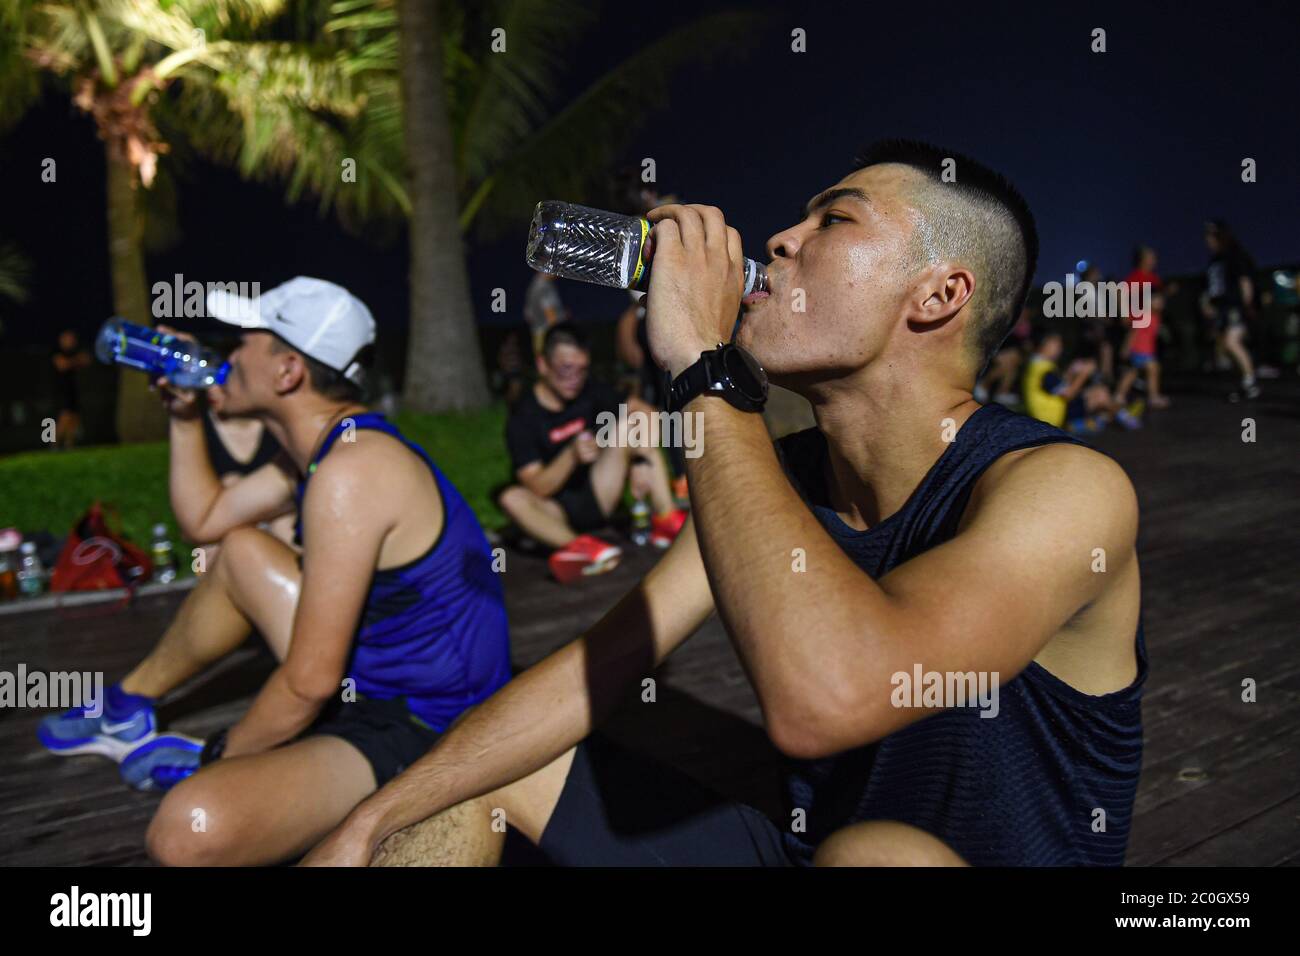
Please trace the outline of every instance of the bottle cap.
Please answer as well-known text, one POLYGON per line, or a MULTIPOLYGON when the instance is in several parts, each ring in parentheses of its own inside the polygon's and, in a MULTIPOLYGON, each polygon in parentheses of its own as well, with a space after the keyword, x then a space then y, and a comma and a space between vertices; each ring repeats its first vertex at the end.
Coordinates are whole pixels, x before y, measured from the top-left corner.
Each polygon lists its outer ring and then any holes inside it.
POLYGON ((161 522, 153 526, 152 533, 155 537, 162 537, 167 535, 167 526, 161 522))
POLYGON ((36 543, 33 541, 27 541, 22 543, 20 550, 22 554, 34 554, 36 551, 36 543))

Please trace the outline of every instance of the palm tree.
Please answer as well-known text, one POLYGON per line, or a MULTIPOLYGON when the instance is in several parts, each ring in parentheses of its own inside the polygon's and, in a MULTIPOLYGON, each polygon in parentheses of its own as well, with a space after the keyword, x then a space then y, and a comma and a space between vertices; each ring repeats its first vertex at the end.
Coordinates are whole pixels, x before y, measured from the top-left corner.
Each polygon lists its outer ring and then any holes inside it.
POLYGON ((738 54, 755 35, 758 18, 748 13, 724 13, 698 19, 650 42, 566 104, 558 104, 558 91, 585 28, 599 15, 598 4, 558 0, 340 0, 331 30, 367 30, 367 74, 376 90, 388 82, 401 88, 407 176, 404 208, 409 208, 411 316, 404 395, 407 406, 426 412, 483 405, 488 395, 465 268, 463 238, 474 227, 482 237, 525 224, 537 199, 548 197, 580 198, 606 177, 623 147, 659 101, 677 65, 695 58, 721 59, 738 54), (396 30, 400 43, 382 42, 396 30), (504 53, 491 48, 504 37, 504 53))
MULTIPOLYGON (((169 150, 169 136, 188 136, 213 154, 272 175, 283 175, 312 140, 332 137, 360 114, 365 100, 345 50, 257 38, 256 31, 286 11, 287 0, 75 0, 0 0, 0 90, 9 123, 39 94, 40 74, 54 76, 76 105, 92 117, 104 146, 107 170, 107 221, 114 310, 139 324, 151 324, 143 249, 144 215, 140 192, 155 180, 159 157, 169 150)), ((163 434, 163 415, 140 375, 123 375, 118 384, 117 431, 122 441, 146 440, 163 434)), ((300 24, 309 20, 306 4, 297 11, 300 24)))

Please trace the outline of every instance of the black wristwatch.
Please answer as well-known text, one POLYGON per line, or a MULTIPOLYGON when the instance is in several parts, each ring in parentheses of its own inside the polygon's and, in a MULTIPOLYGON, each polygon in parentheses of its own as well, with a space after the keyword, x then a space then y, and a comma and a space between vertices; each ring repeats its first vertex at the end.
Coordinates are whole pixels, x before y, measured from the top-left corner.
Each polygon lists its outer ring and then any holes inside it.
POLYGON ((200 766, 205 766, 221 758, 224 752, 227 738, 228 728, 223 728, 207 738, 200 755, 200 766))
POLYGON ((736 345, 719 343, 716 349, 701 353, 699 360, 681 373, 671 384, 668 396, 668 408, 669 412, 682 410, 694 398, 701 395, 718 395, 735 407, 744 411, 759 412, 763 410, 768 392, 768 382, 764 370, 748 352, 736 345))

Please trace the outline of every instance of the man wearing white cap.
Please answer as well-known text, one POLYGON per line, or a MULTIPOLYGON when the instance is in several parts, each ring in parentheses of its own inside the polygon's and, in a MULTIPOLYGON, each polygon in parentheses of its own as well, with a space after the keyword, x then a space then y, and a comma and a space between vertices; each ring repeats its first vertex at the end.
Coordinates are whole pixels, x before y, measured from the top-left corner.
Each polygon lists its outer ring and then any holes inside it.
POLYGON ((46 746, 57 753, 99 753, 118 759, 126 782, 141 789, 170 789, 148 829, 148 851, 162 864, 266 864, 297 856, 340 822, 357 802, 420 757, 462 712, 487 697, 510 678, 508 636, 502 589, 485 536, 468 504, 422 450, 361 403, 365 366, 375 338, 375 323, 367 307, 339 285, 300 276, 252 300, 215 291, 208 294, 208 313, 243 329, 222 394, 225 412, 262 419, 284 448, 285 456, 224 488, 212 469, 194 396, 164 388, 172 418, 170 480, 173 509, 188 540, 221 543, 220 550, 149 657, 105 693, 102 712, 80 708, 46 720, 39 731, 46 746), (254 629, 264 636, 279 663, 241 720, 203 741, 158 731, 153 703, 239 646, 254 629), (297 501, 299 552, 256 527, 258 523, 291 511, 297 501))

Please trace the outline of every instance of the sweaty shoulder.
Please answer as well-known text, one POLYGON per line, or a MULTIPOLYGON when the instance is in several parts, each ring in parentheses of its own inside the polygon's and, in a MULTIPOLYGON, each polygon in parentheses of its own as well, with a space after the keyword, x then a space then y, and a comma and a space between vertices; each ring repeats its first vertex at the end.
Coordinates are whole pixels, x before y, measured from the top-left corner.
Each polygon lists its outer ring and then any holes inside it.
POLYGON ((1078 533, 1092 546, 1131 550, 1135 541, 1138 521, 1138 503, 1133 485, 1121 466, 1108 456, 1086 446, 1072 443, 1055 443, 1009 452, 992 463, 980 478, 972 492, 963 520, 963 526, 985 518, 1024 524, 1035 523, 1036 519, 1056 533, 1078 533))
POLYGON ((350 436, 340 436, 320 462, 308 485, 309 493, 315 486, 328 486, 339 492, 374 499, 399 492, 411 475, 427 474, 428 470, 419 457, 396 438, 372 429, 358 429, 350 436))

